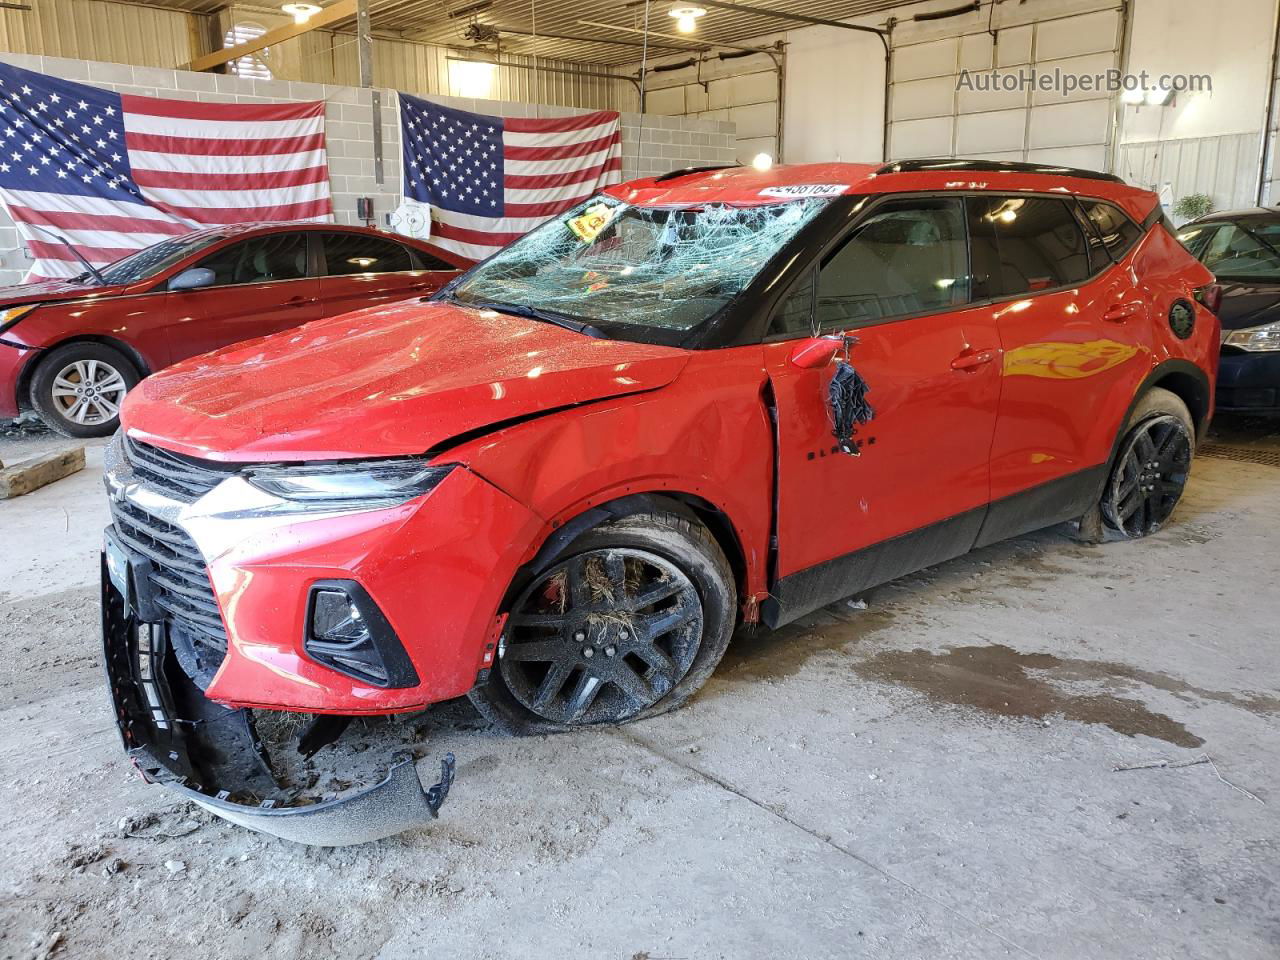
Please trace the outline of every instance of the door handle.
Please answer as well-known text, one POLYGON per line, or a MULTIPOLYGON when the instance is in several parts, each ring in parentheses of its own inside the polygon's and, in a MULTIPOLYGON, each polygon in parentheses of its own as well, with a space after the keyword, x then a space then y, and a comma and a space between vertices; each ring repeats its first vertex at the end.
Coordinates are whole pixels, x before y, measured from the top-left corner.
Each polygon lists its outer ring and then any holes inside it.
POLYGON ((299 295, 286 300, 283 305, 287 307, 298 307, 306 305, 312 302, 311 298, 299 295))
POLYGON ((952 369, 964 371, 973 370, 991 362, 997 357, 998 351, 993 349, 977 350, 967 349, 950 362, 952 369))
POLYGON ((1142 310, 1142 303, 1131 301, 1130 302, 1114 304, 1103 313, 1103 320, 1111 322, 1122 323, 1137 315, 1142 310))

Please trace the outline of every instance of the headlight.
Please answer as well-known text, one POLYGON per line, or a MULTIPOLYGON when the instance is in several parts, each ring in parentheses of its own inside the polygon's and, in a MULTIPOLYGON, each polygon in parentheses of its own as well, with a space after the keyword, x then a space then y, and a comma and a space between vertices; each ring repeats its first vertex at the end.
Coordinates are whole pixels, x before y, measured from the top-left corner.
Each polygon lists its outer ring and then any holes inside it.
POLYGON ((1280 321, 1264 325, 1231 331, 1224 336, 1223 343, 1250 352, 1280 351, 1280 321))
POLYGON ((4 309, 0 309, 0 333, 7 331, 15 325, 25 316, 37 308, 40 304, 27 304, 4 309))
POLYGON ((247 481, 260 489, 283 499, 296 502, 302 510, 369 508, 395 505, 426 493, 439 484, 455 465, 427 466, 420 459, 402 459, 345 463, 253 468, 245 474, 247 481))

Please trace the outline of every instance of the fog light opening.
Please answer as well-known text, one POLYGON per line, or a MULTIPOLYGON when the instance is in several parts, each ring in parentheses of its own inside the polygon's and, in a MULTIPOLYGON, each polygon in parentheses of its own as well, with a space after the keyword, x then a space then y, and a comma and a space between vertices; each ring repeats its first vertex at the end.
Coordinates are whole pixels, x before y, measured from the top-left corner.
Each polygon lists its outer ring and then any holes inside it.
POLYGON ((317 662, 368 684, 386 688, 416 687, 421 681, 391 625, 367 591, 354 581, 320 581, 313 585, 309 597, 304 651, 317 662))

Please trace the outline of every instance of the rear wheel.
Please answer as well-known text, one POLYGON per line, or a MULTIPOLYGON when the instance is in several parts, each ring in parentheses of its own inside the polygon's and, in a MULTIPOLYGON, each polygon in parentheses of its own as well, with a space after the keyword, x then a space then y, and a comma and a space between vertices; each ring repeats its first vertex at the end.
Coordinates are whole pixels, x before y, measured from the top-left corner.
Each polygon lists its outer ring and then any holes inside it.
POLYGON ((140 378, 136 366, 118 350, 93 342, 69 343, 50 351, 40 361, 31 379, 30 394, 33 407, 49 427, 66 436, 80 438, 107 436, 116 431, 120 406, 128 390, 135 386, 140 378))
POLYGON ((555 558, 525 579, 511 608, 499 655, 487 683, 470 694, 479 711, 504 730, 518 734, 548 732, 595 724, 615 724, 665 712, 683 704, 705 683, 727 647, 736 615, 736 597, 731 569, 711 534, 696 521, 665 512, 626 516, 588 530, 555 558))
POLYGON ((1157 532, 1170 517, 1186 486, 1194 453, 1194 425, 1186 405, 1173 392, 1154 387, 1141 399, 1130 417, 1100 504, 1101 517, 1108 528, 1126 537, 1137 538, 1157 532))

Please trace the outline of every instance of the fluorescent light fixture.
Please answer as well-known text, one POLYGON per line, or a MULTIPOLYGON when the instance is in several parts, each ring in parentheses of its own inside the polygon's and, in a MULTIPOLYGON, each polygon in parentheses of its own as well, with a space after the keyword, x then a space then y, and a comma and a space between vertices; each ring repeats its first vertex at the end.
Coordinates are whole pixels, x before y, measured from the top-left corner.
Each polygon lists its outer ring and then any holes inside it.
POLYGON ((1163 105, 1168 101, 1171 94, 1171 90, 1158 88, 1147 91, 1145 95, 1145 101, 1147 105, 1158 106, 1163 105))
POLYGON ((283 12, 292 16, 296 25, 302 25, 309 21, 311 17, 320 12, 322 8, 316 4, 303 2, 285 3, 281 8, 283 12))
POLYGON ((668 15, 677 20, 677 30, 682 33, 692 33, 696 31, 698 19, 706 15, 706 10, 700 7, 679 5, 671 8, 668 15))
POLYGON ((453 95, 470 98, 487 99, 492 96, 493 81, 496 69, 494 64, 481 61, 454 60, 449 63, 450 78, 453 95))
POLYGON ((1121 94, 1121 101, 1125 103, 1137 105, 1143 103, 1144 99, 1144 92, 1140 89, 1126 89, 1121 94))
POLYGON ((762 172, 771 169, 773 162, 773 158, 768 154, 763 152, 756 154, 752 161, 752 166, 757 170, 762 172))

